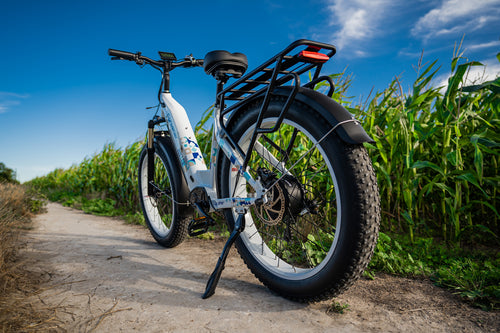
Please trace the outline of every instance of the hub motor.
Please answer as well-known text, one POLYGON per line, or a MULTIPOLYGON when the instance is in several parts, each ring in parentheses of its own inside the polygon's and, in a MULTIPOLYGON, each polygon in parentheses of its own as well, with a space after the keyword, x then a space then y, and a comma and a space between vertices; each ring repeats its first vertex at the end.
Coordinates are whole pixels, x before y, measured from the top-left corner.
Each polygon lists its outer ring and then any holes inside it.
POLYGON ((292 175, 286 175, 276 183, 277 178, 276 174, 266 169, 260 168, 258 172, 265 187, 269 189, 267 196, 268 201, 265 203, 256 207, 256 213, 263 222, 269 225, 275 225, 282 221, 287 214, 294 216, 298 215, 304 208, 304 191, 302 186, 298 180, 292 175))

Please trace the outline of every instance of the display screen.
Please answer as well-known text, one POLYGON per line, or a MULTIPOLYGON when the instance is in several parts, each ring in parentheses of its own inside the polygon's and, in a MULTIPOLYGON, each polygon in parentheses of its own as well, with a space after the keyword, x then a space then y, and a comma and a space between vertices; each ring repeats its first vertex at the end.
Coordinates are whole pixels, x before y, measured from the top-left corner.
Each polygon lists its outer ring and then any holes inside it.
POLYGON ((172 61, 176 61, 177 59, 174 53, 168 52, 159 52, 159 54, 162 60, 172 61))

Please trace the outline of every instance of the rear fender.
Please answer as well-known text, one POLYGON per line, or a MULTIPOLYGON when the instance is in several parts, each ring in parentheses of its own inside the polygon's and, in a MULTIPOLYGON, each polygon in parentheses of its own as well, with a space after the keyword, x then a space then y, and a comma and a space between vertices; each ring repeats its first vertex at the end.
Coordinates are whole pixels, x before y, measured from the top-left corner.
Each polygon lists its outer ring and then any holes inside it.
MULTIPOLYGON (((366 132, 358 121, 355 121, 355 117, 341 105, 331 98, 314 90, 308 88, 300 87, 295 99, 303 103, 308 105, 320 113, 325 120, 329 122, 332 127, 336 127, 335 131, 344 142, 351 144, 361 144, 365 142, 373 143, 374 141, 366 132)), ((261 94, 260 95, 251 97, 235 111, 231 115, 225 127, 230 128, 230 123, 232 119, 236 119, 239 112, 244 112, 247 104, 251 103, 257 99, 265 97, 261 94)), ((278 87, 273 91, 273 95, 288 97, 291 93, 292 86, 288 87, 278 87)))
MULTIPOLYGON (((344 142, 351 144, 361 144, 365 142, 373 143, 374 141, 366 132, 358 121, 350 121, 355 120, 354 116, 341 105, 331 98, 314 90, 300 87, 295 99, 308 105, 317 111, 329 122, 332 127, 339 126, 334 130, 344 142)), ((272 93, 276 95, 289 96, 290 94, 291 87, 279 87, 272 93)))

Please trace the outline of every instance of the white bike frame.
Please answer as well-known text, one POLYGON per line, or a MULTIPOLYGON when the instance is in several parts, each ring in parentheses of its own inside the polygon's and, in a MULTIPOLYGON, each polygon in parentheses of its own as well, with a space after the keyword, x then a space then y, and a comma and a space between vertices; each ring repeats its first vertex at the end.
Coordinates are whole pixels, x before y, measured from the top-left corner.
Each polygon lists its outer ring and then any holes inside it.
MULTIPOLYGON (((241 209, 255 204, 258 199, 265 203, 265 188, 261 185, 260 181, 254 179, 248 171, 248 167, 243 170, 243 165, 244 157, 239 154, 227 141, 221 134, 219 122, 214 120, 214 132, 211 145, 211 157, 210 168, 207 168, 204 159, 188 117, 184 107, 177 102, 172 96, 170 92, 163 91, 160 96, 163 103, 162 112, 165 116, 166 123, 178 157, 181 164, 182 170, 190 191, 197 187, 203 187, 210 198, 211 206, 210 211, 227 208, 241 209), (255 191, 255 193, 249 193, 249 197, 238 197, 218 198, 217 193, 217 182, 216 178, 217 162, 217 156, 221 149, 228 158, 233 166, 232 170, 237 170, 255 191)), ((214 119, 219 119, 220 108, 215 107, 214 119)), ((263 146, 258 144, 262 151, 266 149, 263 146)), ((275 164, 280 164, 276 161, 269 161, 275 164)))

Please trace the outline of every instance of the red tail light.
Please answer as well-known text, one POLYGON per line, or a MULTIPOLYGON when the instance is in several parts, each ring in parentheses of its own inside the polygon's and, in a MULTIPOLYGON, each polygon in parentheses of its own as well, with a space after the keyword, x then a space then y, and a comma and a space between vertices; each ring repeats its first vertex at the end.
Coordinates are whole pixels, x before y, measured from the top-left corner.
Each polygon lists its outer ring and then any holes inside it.
POLYGON ((323 63, 329 60, 329 58, 327 55, 317 52, 308 51, 304 50, 299 53, 298 57, 303 60, 305 61, 317 63, 323 63))

